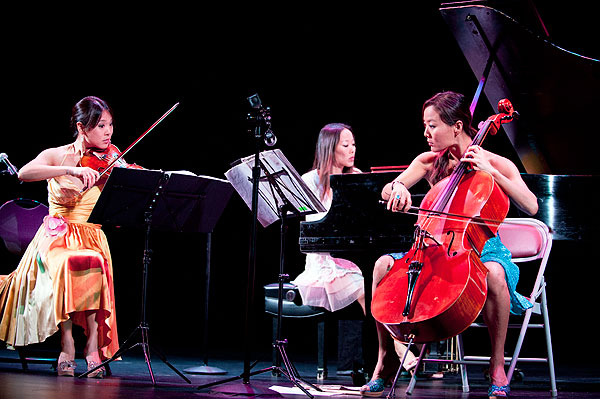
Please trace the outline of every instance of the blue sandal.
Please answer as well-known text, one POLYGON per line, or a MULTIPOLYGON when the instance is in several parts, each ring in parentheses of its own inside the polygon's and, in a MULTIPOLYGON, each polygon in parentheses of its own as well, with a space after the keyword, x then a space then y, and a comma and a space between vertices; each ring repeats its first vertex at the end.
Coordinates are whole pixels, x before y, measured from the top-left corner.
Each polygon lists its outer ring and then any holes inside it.
POLYGON ((374 397, 378 397, 382 395, 384 390, 384 381, 382 378, 378 378, 370 381, 365 385, 360 388, 360 394, 363 396, 374 397))
POLYGON ((510 388, 509 385, 499 386, 493 384, 489 386, 488 392, 488 396, 490 399, 495 398, 506 398, 510 392, 510 388))

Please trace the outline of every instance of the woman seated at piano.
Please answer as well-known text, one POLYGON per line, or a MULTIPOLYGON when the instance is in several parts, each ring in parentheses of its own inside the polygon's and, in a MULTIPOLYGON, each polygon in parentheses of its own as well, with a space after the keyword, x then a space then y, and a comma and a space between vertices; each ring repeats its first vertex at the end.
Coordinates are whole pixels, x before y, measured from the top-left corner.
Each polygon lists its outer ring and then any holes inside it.
MULTIPOLYGON (((491 174, 497 184, 517 207, 529 215, 537 214, 538 207, 537 198, 524 183, 516 166, 508 159, 471 144, 473 138, 477 132, 471 125, 472 120, 468 103, 463 95, 455 92, 443 92, 435 95, 424 103, 422 115, 425 128, 424 135, 431 150, 418 155, 404 172, 382 189, 382 198, 388 202, 387 206, 389 210, 397 212, 407 211, 411 206, 411 196, 409 189, 423 178, 432 186, 450 174, 460 162, 469 162, 475 170, 485 171, 491 174)), ((533 305, 528 300, 515 291, 520 271, 511 260, 511 254, 496 236, 487 241, 481 255, 481 260, 488 269, 487 279, 488 291, 482 315, 488 327, 491 344, 490 374, 491 383, 488 393, 489 397, 507 397, 509 392, 509 382, 505 373, 504 346, 510 313, 520 314, 533 305)), ((390 348, 391 337, 384 327, 378 323, 379 348, 377 365, 370 381, 360 389, 364 396, 380 396, 384 389, 384 383, 397 372, 393 365, 399 363, 397 355, 390 348)), ((373 275, 373 292, 397 259, 385 254, 375 264, 373 275)))
MULTIPOLYGON (((306 257, 305 270, 292 281, 297 286, 305 305, 321 307, 333 312, 343 308, 357 301, 365 314, 364 279, 359 267, 351 261, 334 257, 327 253, 308 253, 306 257)), ((330 187, 329 177, 333 174, 354 173, 361 173, 354 165, 356 149, 354 135, 350 126, 339 123, 330 123, 321 129, 318 138, 312 170, 304 174, 302 178, 308 186, 321 201, 328 211, 332 202, 332 191, 330 187)), ((311 221, 318 220, 324 217, 327 212, 307 215, 306 220, 311 221)))

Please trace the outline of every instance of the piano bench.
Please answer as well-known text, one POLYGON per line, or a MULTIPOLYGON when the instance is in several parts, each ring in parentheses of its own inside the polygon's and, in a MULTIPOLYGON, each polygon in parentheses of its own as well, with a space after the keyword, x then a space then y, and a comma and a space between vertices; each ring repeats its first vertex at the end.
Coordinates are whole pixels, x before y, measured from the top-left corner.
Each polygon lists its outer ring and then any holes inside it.
MULTIPOLYGON (((315 318, 317 322, 317 349, 318 353, 317 358, 317 371, 316 376, 317 380, 322 380, 327 378, 327 365, 325 339, 325 314, 328 313, 324 308, 315 307, 302 304, 301 296, 297 288, 294 284, 284 283, 283 288, 282 319, 287 318, 292 319, 315 318)), ((273 316, 272 323, 273 342, 275 342, 277 335, 278 294, 279 288, 279 283, 264 285, 265 295, 265 312, 273 316)), ((277 350, 274 346, 273 351, 273 365, 276 365, 278 354, 277 350)))

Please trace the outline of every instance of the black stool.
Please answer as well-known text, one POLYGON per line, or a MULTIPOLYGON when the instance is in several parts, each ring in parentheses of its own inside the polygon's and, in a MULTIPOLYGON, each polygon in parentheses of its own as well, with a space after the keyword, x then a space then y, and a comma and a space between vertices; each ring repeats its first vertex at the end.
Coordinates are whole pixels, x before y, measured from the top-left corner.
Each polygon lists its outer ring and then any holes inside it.
MULTIPOLYGON (((296 285, 289 283, 283 283, 283 289, 282 318, 292 318, 296 319, 307 318, 316 318, 317 324, 317 339, 318 343, 317 352, 317 371, 316 376, 317 380, 322 380, 327 378, 327 366, 325 338, 325 314, 328 312, 323 308, 304 305, 302 303, 301 297, 296 285)), ((273 316, 273 342, 275 341, 277 333, 278 292, 279 286, 278 282, 264 286, 265 294, 265 312, 273 316)), ((275 365, 278 354, 277 348, 273 348, 273 364, 275 365)))

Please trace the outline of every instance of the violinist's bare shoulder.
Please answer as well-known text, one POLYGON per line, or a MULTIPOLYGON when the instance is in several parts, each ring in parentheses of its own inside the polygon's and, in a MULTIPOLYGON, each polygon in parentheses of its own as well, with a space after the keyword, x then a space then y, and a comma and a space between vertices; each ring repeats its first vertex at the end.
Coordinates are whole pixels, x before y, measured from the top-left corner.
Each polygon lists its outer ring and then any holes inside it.
POLYGON ((35 181, 42 180, 60 175, 67 174, 69 168, 76 165, 78 161, 68 145, 49 148, 42 151, 32 160, 23 166, 19 171, 18 177, 22 181, 35 181))
POLYGON ((56 166, 60 164, 62 160, 68 153, 68 144, 63 146, 49 148, 42 151, 29 163, 34 164, 43 164, 52 166, 56 166))

